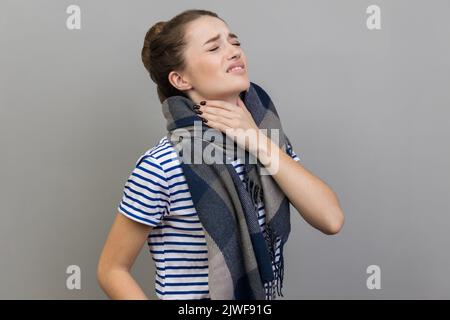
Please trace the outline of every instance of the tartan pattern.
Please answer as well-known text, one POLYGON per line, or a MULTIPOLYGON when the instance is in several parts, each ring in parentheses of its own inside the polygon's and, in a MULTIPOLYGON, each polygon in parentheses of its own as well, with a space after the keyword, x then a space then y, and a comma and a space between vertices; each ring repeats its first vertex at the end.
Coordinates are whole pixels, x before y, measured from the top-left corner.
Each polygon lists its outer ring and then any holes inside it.
MULTIPOLYGON (((264 168, 258 160, 249 161, 252 156, 241 148, 223 133, 204 124, 193 110, 195 102, 181 95, 168 97, 162 104, 162 110, 166 120, 167 136, 178 154, 194 205, 205 233, 208 251, 210 299, 233 300, 266 300, 268 296, 275 297, 275 289, 283 297, 282 290, 284 268, 283 249, 290 232, 290 209, 288 200, 271 175, 261 173, 264 168), (233 145, 232 158, 242 157, 245 168, 244 185, 227 157, 230 145, 233 145), (264 201, 266 213, 266 232, 262 233, 257 220, 257 205, 259 201, 264 201), (281 238, 280 258, 273 271, 272 264, 275 259, 275 242, 281 238), (212 148, 223 155, 222 163, 217 162, 211 153, 203 152, 212 148), (205 130, 212 132, 223 139, 206 138, 205 130), (189 161, 183 161, 183 150, 190 150, 189 161), (195 131, 201 123, 200 135, 195 131), (196 163, 194 158, 201 159, 202 163, 196 163), (196 143, 200 148, 192 148, 196 143)), ((286 153, 290 141, 284 132, 276 109, 268 94, 257 84, 250 82, 250 87, 239 95, 260 129, 279 129, 279 139, 272 140, 286 153)))

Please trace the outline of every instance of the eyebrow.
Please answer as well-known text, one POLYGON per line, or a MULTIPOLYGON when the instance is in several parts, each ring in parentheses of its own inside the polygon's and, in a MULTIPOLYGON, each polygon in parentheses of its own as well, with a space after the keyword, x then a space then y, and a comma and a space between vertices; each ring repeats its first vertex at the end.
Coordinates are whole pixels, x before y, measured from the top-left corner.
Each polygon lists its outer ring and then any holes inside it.
MULTIPOLYGON (((220 38, 220 34, 217 34, 216 36, 206 41, 203 45, 203 46, 211 42, 218 40, 220 38)), ((233 33, 229 33, 228 36, 228 38, 236 38, 237 40, 238 36, 237 35, 233 33)))

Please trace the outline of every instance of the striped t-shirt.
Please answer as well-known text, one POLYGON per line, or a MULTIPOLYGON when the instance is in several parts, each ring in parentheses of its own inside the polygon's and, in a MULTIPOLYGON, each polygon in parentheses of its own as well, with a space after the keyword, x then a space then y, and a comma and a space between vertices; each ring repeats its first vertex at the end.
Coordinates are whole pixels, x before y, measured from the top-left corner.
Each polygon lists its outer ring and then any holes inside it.
MULTIPOLYGON (((171 300, 178 299, 186 300, 193 299, 210 299, 208 283, 208 252, 204 232, 192 200, 188 185, 182 171, 178 155, 165 135, 159 143, 140 156, 124 187, 122 199, 118 207, 118 211, 133 220, 153 227, 149 233, 147 243, 156 267, 155 274, 155 290, 159 299, 171 300)), ((258 205, 258 220, 263 233, 265 229, 265 221, 264 202, 258 205)), ((231 163, 243 181, 244 175, 242 162, 238 159, 231 163)), ((300 161, 289 143, 287 151, 295 161, 300 161)), ((279 261, 279 249, 280 239, 277 243, 275 260, 279 261)), ((267 294, 267 300, 274 299, 267 294)))

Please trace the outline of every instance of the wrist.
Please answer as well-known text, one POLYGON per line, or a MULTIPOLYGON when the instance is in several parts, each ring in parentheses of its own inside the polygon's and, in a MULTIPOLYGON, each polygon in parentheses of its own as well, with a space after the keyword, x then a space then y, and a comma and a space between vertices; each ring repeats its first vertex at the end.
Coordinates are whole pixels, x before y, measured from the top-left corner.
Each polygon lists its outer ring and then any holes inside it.
POLYGON ((257 150, 257 157, 263 166, 268 167, 273 163, 274 163, 275 158, 273 157, 278 157, 278 153, 277 152, 278 146, 268 137, 261 131, 259 131, 258 143, 257 150))

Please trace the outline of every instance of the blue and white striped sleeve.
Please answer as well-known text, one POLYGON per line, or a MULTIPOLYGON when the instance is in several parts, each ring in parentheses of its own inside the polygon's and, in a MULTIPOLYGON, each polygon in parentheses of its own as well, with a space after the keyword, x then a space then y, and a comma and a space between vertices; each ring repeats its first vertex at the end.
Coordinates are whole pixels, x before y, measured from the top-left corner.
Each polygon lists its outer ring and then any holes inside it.
POLYGON ((289 138, 285 133, 284 135, 286 142, 286 150, 287 154, 289 154, 295 161, 299 162, 301 161, 300 159, 297 155, 293 149, 292 145, 289 138))
POLYGON ((287 145, 287 151, 288 153, 295 161, 300 162, 300 159, 293 149, 292 145, 289 142, 287 145))
POLYGON ((161 223, 162 219, 169 209, 169 198, 170 196, 168 182, 163 169, 156 159, 151 156, 142 156, 137 162, 124 186, 122 199, 118 207, 118 211, 127 217, 133 220, 153 227, 161 223))

